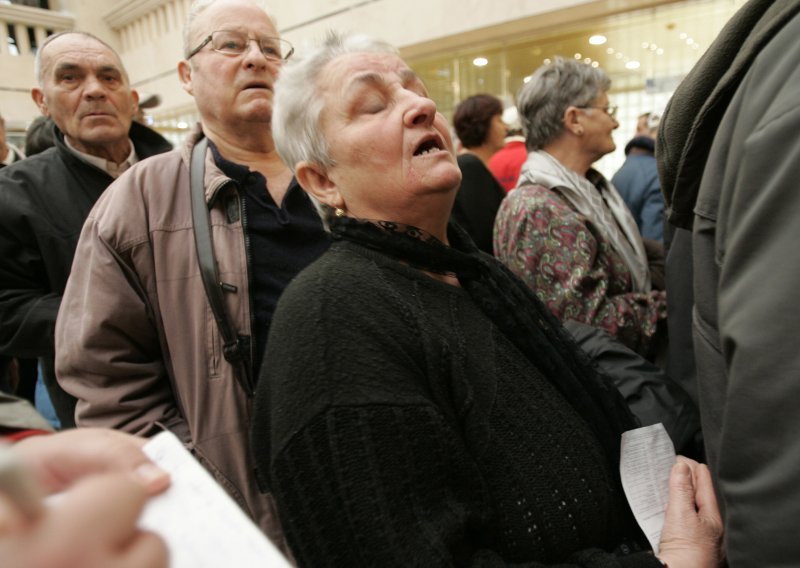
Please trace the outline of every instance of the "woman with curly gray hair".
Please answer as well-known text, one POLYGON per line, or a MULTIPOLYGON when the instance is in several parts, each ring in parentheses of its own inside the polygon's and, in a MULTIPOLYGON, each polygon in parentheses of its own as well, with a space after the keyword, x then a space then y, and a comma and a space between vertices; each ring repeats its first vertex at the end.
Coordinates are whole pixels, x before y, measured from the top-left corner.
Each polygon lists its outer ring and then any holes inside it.
POLYGON ((611 134, 619 125, 615 118, 617 108, 609 103, 610 80, 604 71, 571 59, 556 58, 553 63, 540 67, 518 93, 518 107, 525 132, 529 157, 522 169, 517 188, 503 202, 496 218, 494 247, 497 257, 526 282, 561 321, 574 320, 605 329, 629 347, 652 358, 660 344, 656 339, 666 318, 666 294, 652 287, 648 254, 635 222, 617 191, 591 164, 616 148, 611 134))

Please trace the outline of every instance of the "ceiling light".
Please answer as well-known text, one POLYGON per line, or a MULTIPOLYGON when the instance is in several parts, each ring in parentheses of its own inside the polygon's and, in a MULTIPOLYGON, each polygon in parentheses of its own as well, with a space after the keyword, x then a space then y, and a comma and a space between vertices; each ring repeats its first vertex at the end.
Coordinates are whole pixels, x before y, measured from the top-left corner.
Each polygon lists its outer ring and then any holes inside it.
POLYGON ((595 68, 599 67, 599 62, 595 61, 594 60, 591 64, 592 67, 595 68))
POLYGON ((686 33, 681 33, 679 36, 681 40, 685 40, 688 37, 686 33))
POLYGON ((641 46, 643 49, 647 49, 648 48, 650 44, 647 42, 643 42, 641 45, 641 46))
POLYGON ((658 55, 662 55, 664 53, 664 49, 662 48, 658 48, 656 51, 656 52, 658 55))
POLYGON ((594 35, 589 38, 589 43, 592 45, 602 45, 606 43, 607 42, 607 38, 605 36, 601 35, 594 35))
POLYGON ((693 44, 694 42, 694 40, 690 37, 689 36, 686 40, 686 44, 689 45, 693 44))
POLYGON ((614 53, 615 51, 613 47, 610 47, 606 49, 606 53, 610 55, 614 53))
POLYGON ((635 60, 630 60, 632 61, 628 61, 625 65, 626 68, 631 70, 638 69, 640 66, 640 62, 635 60))
POLYGON ((584 63, 589 64, 592 62, 592 59, 587 57, 587 58, 584 59, 584 63))
POLYGON ((472 61, 473 65, 480 67, 486 66, 488 63, 488 59, 484 57, 477 57, 472 61))
POLYGON ((580 53, 576 53, 575 52, 574 57, 576 60, 580 60, 582 57, 582 55, 580 53))
POLYGON ((551 59, 547 58, 544 60, 544 64, 546 65, 550 65, 551 63, 551 59))
POLYGON ((623 54, 618 52, 615 54, 615 58, 618 59, 622 59, 623 55, 623 54))
MULTIPOLYGON (((526 83, 528 83, 532 78, 532 76, 530 75, 523 77, 523 82, 526 83)), ((546 61, 548 61, 547 59, 546 61)), ((548 62, 547 64, 549 64, 548 62)))

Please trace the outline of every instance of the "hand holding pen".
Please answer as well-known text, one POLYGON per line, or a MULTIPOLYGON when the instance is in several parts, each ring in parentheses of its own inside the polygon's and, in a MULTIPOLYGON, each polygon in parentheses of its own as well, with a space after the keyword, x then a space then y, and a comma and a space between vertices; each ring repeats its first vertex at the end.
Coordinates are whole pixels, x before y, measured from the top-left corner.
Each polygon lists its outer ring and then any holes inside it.
POLYGON ((169 484, 169 475, 157 468, 140 449, 146 441, 119 432, 104 430, 80 429, 26 439, 13 446, 0 448, 0 555, 6 568, 127 567, 166 567, 168 562, 167 550, 160 538, 137 528, 137 520, 147 499, 166 489, 169 484), (55 492, 63 493, 55 503, 43 506, 41 496, 55 492))

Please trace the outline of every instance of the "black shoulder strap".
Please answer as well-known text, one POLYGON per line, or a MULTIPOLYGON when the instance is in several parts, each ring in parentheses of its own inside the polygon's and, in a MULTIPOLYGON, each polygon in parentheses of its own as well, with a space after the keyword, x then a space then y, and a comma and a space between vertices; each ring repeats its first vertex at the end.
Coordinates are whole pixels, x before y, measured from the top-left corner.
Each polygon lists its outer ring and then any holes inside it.
POLYGON ((205 198, 204 183, 204 167, 208 138, 203 138, 192 148, 190 175, 190 187, 193 225, 197 256, 205 292, 211 307, 224 344, 223 351, 226 360, 233 366, 238 381, 249 396, 253 395, 253 387, 249 369, 249 342, 237 335, 226 314, 223 293, 223 284, 219 277, 213 246, 208 209, 205 198))

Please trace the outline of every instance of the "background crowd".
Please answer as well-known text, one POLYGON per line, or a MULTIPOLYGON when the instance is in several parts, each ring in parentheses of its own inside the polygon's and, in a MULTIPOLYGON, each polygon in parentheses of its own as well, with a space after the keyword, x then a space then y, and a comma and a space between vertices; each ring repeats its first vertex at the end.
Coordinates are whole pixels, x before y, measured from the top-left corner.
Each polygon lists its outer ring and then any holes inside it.
POLYGON ((761 566, 790 566, 800 561, 792 520, 800 517, 793 421, 798 360, 793 342, 796 198, 799 1, 750 0, 732 19, 664 109, 641 115, 625 149, 626 161, 610 181, 592 166, 616 147, 611 132, 620 127, 607 73, 574 58, 557 58, 532 72, 510 108, 487 92, 460 101, 450 123, 438 112, 423 83, 392 46, 368 36, 335 34, 300 55, 280 36, 270 14, 258 0, 194 0, 187 16, 177 79, 196 102, 201 120, 179 148, 137 120, 140 100, 117 53, 101 39, 80 30, 50 35, 36 51, 34 99, 42 114, 28 130, 24 150, 7 143, 0 117, 0 430, 8 443, 0 460, 29 472, 37 492, 67 492, 55 506, 26 508, 15 488, 0 485, 0 555, 12 566, 167 566, 169 555, 160 539, 134 526, 147 498, 168 489, 169 481, 140 451, 146 437, 171 430, 289 560, 301 566, 761 566), (651 550, 624 497, 618 468, 622 432, 662 422, 680 455, 671 471, 666 517, 659 550, 651 550))

